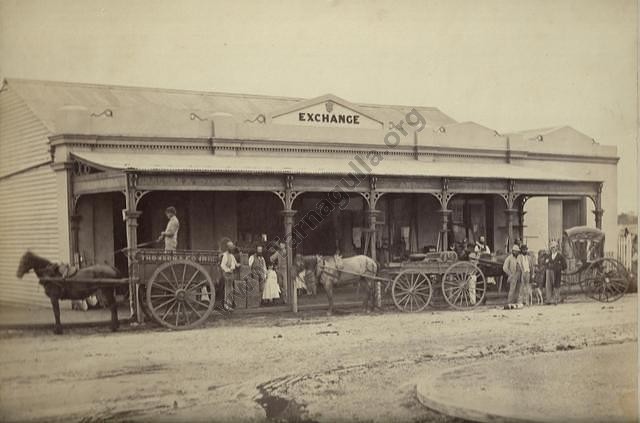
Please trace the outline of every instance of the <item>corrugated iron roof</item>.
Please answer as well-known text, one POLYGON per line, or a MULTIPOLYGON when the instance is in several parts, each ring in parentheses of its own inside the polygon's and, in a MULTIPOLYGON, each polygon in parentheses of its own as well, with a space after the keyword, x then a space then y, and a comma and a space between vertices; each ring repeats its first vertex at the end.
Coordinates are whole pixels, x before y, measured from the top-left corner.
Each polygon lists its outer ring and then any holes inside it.
MULTIPOLYGON (((345 175, 354 172, 346 158, 308 157, 273 157, 227 156, 183 154, 149 153, 128 154, 104 152, 80 152, 72 154, 79 160, 105 170, 134 170, 140 172, 179 173, 281 174, 322 175, 345 175)), ((401 176, 406 177, 418 176, 464 178, 477 178, 481 175, 488 175, 485 177, 521 180, 561 181, 597 181, 597 179, 564 175, 533 168, 504 163, 437 162, 414 160, 385 159, 376 166, 372 166, 371 175, 401 176)))
MULTIPOLYGON (((97 135, 154 136, 169 137, 189 137, 194 135, 194 124, 188 119, 191 112, 203 117, 216 113, 227 113, 233 115, 234 119, 239 122, 254 118, 259 114, 268 114, 306 100, 297 98, 152 88, 148 88, 16 79, 8 78, 6 82, 10 89, 15 90, 37 116, 42 120, 52 133, 60 133, 64 129, 58 127, 56 116, 63 107, 76 107, 83 108, 90 114, 99 114, 108 109, 113 111, 112 118, 99 120, 91 129, 97 135)), ((377 117, 381 122, 398 121, 412 108, 406 106, 355 104, 362 112, 377 117)), ((430 126, 437 127, 454 123, 455 120, 433 107, 416 107, 426 119, 430 126)))

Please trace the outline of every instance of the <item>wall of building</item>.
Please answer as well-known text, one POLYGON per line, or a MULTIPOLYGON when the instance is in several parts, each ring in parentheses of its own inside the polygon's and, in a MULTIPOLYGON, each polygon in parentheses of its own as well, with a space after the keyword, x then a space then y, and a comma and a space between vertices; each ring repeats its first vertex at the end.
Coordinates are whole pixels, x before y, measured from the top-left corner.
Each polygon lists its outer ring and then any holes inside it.
POLYGON ((22 281, 15 276, 21 255, 28 249, 52 261, 60 261, 69 255, 60 249, 61 241, 65 241, 65 234, 59 227, 57 214, 59 196, 55 172, 51 169, 47 142, 48 130, 33 114, 27 106, 9 87, 0 92, 0 216, 0 303, 51 306, 49 301, 33 273, 26 275, 22 281))
MULTIPOLYGON (((571 175, 576 178, 592 179, 596 178, 604 181, 602 195, 602 208, 604 209, 603 222, 603 230, 605 231, 607 239, 615 239, 617 235, 617 199, 618 195, 617 182, 617 165, 614 163, 586 163, 568 159, 566 160, 527 160, 517 164, 543 170, 551 174, 571 175)), ((587 198, 585 216, 587 225, 595 228, 595 219, 592 212, 593 208, 593 202, 587 198)), ((605 250, 612 251, 616 247, 607 243, 605 250)))
POLYGON ((524 220, 525 229, 524 230, 524 239, 531 251, 537 251, 547 248, 549 240, 549 201, 548 197, 531 197, 525 204, 524 211, 526 212, 524 220))
POLYGON ((197 250, 207 250, 216 249, 217 245, 214 241, 214 194, 209 192, 203 192, 199 193, 193 193, 189 196, 190 242, 190 248, 197 250))
POLYGON ((238 215, 237 206, 237 192, 214 192, 213 213, 214 218, 213 233, 213 239, 218 243, 224 238, 228 238, 232 240, 237 240, 237 227, 238 223, 237 219, 238 215))
POLYGON ((424 195, 419 195, 417 204, 418 210, 417 217, 418 247, 421 251, 423 247, 431 245, 437 246, 439 234, 440 234, 441 224, 440 222, 441 216, 437 211, 441 208, 440 204, 436 198, 429 194, 424 195))
POLYGON ((561 199, 549 198, 548 201, 548 235, 550 240, 553 239, 557 240, 561 238, 563 230, 563 212, 562 201, 561 199))

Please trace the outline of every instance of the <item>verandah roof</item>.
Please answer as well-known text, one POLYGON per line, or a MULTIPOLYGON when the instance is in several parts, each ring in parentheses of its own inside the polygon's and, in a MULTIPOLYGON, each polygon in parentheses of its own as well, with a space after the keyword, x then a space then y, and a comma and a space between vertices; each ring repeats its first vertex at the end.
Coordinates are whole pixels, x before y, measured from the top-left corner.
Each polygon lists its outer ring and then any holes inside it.
MULTIPOLYGON (((207 173, 230 174, 254 174, 343 175, 355 172, 349 162, 356 164, 364 173, 376 176, 472 178, 547 181, 598 182, 599 178, 580 175, 567 175, 514 164, 497 163, 443 162, 384 158, 377 166, 369 166, 371 170, 364 169, 355 159, 319 157, 234 156, 212 155, 145 153, 76 152, 71 154, 81 161, 103 170, 133 171, 147 173, 207 173)), ((367 159, 362 160, 369 165, 367 159)))

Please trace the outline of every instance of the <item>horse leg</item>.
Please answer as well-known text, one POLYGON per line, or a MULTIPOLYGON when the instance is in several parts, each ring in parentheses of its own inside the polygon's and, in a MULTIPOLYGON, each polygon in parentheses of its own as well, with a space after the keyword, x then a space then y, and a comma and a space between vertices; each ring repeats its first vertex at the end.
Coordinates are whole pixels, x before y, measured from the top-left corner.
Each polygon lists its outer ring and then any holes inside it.
POLYGON ((331 316, 333 312, 333 282, 330 280, 324 284, 328 299, 329 306, 328 307, 327 316, 331 316))
POLYGON ((54 329, 54 334, 59 335, 63 334, 63 329, 60 320, 60 314, 59 297, 54 295, 50 299, 52 306, 53 311, 55 320, 54 329))
POLYGON ((365 296, 363 304, 363 308, 365 313, 369 313, 369 300, 371 292, 370 291, 370 284, 369 280, 365 278, 361 278, 358 284, 359 287, 362 282, 366 283, 365 284, 365 296))
POLYGON ((111 330, 115 332, 119 327, 119 322, 117 312, 117 306, 114 289, 111 289, 106 292, 106 296, 107 302, 110 308, 111 314, 111 330))
POLYGON ((377 306, 376 303, 376 281, 374 280, 368 280, 368 284, 369 296, 371 303, 371 310, 372 312, 376 311, 377 306))

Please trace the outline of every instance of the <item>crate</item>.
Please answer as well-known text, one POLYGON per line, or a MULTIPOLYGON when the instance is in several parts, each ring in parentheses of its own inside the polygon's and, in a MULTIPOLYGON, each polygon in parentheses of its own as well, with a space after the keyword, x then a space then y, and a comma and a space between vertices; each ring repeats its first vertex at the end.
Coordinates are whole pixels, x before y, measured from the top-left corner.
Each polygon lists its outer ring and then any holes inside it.
POLYGON ((247 280, 234 280, 234 298, 235 308, 247 308, 247 280))
POLYGON ((261 303, 262 295, 262 291, 261 287, 257 278, 247 278, 247 308, 256 308, 260 307, 261 303))

